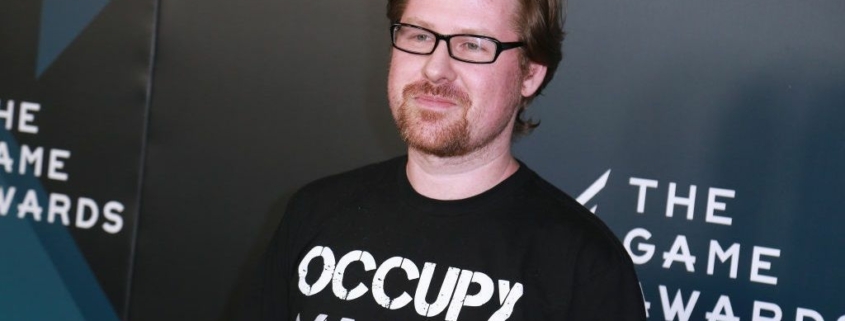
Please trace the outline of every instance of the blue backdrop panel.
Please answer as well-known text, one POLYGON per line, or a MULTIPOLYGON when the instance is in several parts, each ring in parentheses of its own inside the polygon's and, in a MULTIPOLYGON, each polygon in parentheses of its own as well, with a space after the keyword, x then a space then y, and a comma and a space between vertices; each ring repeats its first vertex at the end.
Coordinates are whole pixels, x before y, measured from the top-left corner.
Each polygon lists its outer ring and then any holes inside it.
POLYGON ((45 0, 41 1, 6 1, 0 4, 0 98, 0 320, 17 321, 41 320, 112 321, 126 318, 138 208, 153 36, 154 0, 107 0, 65 1, 45 0))
POLYGON ((578 198, 604 219, 625 243, 636 262, 651 320, 845 320, 845 277, 840 268, 845 262, 843 227, 845 223, 845 78, 845 3, 838 1, 667 1, 628 2, 571 0, 564 62, 555 82, 531 109, 534 117, 545 121, 534 135, 517 144, 518 154, 552 182, 578 198))

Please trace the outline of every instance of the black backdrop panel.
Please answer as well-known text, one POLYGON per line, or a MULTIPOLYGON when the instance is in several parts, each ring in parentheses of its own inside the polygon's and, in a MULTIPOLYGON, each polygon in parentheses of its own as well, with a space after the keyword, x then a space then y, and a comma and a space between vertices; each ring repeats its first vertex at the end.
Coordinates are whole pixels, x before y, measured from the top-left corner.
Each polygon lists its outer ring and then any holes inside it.
POLYGON ((394 130, 386 102, 386 85, 389 39, 381 1, 253 1, 191 0, 162 2, 149 143, 147 175, 144 186, 143 223, 140 228, 137 277, 133 293, 132 320, 212 320, 225 317, 235 303, 231 299, 258 251, 279 217, 266 214, 272 203, 313 178, 337 172, 403 152, 394 130))

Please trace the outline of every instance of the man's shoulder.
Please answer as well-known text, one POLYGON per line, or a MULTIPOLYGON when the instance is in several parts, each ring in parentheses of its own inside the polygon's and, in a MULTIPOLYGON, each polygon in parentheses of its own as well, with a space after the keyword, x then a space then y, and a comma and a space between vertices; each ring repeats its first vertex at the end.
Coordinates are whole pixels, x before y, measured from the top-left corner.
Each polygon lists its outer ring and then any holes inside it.
POLYGON ((293 196, 296 198, 305 198, 324 197, 341 198, 345 195, 353 195, 365 191, 370 190, 380 185, 388 184, 395 179, 397 173, 401 167, 407 160, 407 156, 399 156, 383 161, 370 164, 350 170, 320 178, 305 185, 293 196))
POLYGON ((606 224, 597 216, 569 195, 532 171, 533 176, 524 187, 520 194, 522 206, 532 215, 536 225, 542 230, 538 233, 546 235, 549 242, 574 242, 585 248, 619 258, 628 256, 618 238, 606 224))
POLYGON ((576 220, 593 224, 598 223, 602 226, 605 225, 599 220, 587 209, 568 194, 543 178, 537 173, 526 167, 528 178, 518 194, 518 200, 538 215, 550 220, 576 220))

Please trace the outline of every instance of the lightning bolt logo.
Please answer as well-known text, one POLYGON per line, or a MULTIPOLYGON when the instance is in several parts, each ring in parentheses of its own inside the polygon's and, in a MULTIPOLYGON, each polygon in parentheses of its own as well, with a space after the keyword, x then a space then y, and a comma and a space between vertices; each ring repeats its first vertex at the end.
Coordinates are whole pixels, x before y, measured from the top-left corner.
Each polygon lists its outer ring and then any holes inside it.
MULTIPOLYGON (((578 202, 586 207, 588 202, 592 200, 606 185, 610 174, 612 169, 609 169, 600 177, 583 192, 576 198, 578 202)), ((597 205, 593 205, 590 209, 591 212, 596 213, 597 205)))

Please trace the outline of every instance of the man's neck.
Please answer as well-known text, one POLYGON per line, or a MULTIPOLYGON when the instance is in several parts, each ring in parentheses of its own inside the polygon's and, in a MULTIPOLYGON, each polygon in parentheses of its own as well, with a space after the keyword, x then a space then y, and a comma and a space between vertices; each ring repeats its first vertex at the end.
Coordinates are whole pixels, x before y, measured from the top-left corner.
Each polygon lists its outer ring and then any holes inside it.
POLYGON ((512 157, 509 147, 497 150, 486 149, 474 152, 466 156, 443 158, 426 154, 412 148, 409 151, 406 172, 412 187, 419 193, 430 198, 442 200, 455 200, 468 198, 482 193, 494 187, 517 171, 519 163, 512 157))

